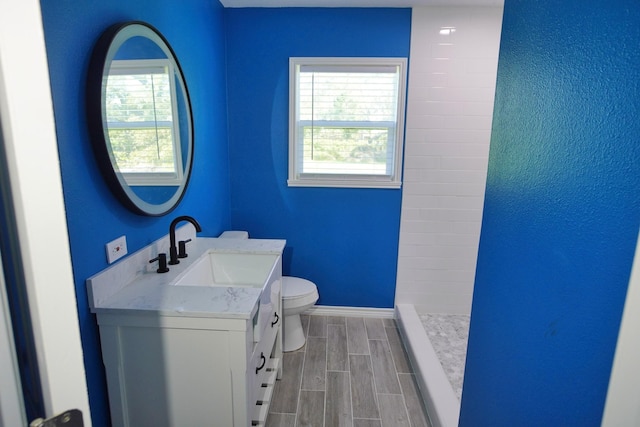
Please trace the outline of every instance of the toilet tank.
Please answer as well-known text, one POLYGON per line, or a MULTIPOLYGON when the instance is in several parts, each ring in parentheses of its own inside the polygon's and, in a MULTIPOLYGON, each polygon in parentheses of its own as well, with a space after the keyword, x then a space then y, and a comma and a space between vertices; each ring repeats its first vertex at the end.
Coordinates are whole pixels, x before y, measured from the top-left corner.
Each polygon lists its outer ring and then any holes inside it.
POLYGON ((247 231, 236 231, 233 230, 229 231, 225 231, 218 237, 220 238, 235 239, 248 239, 249 236, 247 231))

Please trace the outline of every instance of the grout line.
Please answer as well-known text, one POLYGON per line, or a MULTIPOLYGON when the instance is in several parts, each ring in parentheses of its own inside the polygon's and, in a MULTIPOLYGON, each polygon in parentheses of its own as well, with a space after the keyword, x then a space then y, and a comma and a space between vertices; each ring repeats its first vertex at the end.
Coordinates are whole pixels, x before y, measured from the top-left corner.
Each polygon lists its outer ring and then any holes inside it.
POLYGON ((345 317, 345 343, 346 347, 347 367, 349 371, 349 391, 351 402, 351 410, 352 426, 354 419, 354 407, 355 407, 353 399, 353 394, 351 390, 352 381, 351 374, 351 369, 350 358, 351 354, 349 351, 349 333, 348 322, 345 317))
MULTIPOLYGON (((295 416, 295 423, 297 426, 298 420, 298 410, 300 406, 300 400, 304 371, 304 367, 306 363, 307 352, 305 348, 301 369, 300 376, 300 382, 298 386, 297 398, 295 416)), ((307 342, 306 341, 308 337, 308 332, 310 320, 306 324, 306 330, 302 331, 305 337, 305 345, 306 347, 307 342)))
MULTIPOLYGON (((348 386, 349 398, 351 410, 351 423, 353 427, 354 421, 354 408, 353 401, 352 388, 352 384, 350 367, 349 356, 347 351, 347 363, 349 384, 348 386)), ((346 329, 346 324, 345 327, 346 329)))
POLYGON ((369 348, 369 360, 371 369, 372 379, 372 383, 374 391, 374 397, 376 406, 378 410, 378 413, 380 417, 381 420, 382 418, 381 410, 378 397, 378 391, 376 381, 376 377, 375 372, 373 366, 373 361, 370 343, 370 339, 367 339, 367 344, 369 348))
POLYGON ((326 426, 326 422, 327 418, 326 413, 327 405, 328 383, 328 349, 329 345, 328 326, 328 319, 325 315, 325 337, 326 335, 325 342, 325 372, 324 395, 323 418, 323 426, 326 426))
MULTIPOLYGON (((405 411, 406 412, 407 420, 410 426, 414 426, 410 416, 405 394, 405 390, 404 390, 402 381, 400 379, 400 372, 399 374, 393 351, 391 351, 391 345, 389 341, 388 343, 390 352, 392 360, 394 364, 394 369, 396 373, 396 377, 400 388, 400 395, 402 396, 402 400, 405 411)), ((386 335, 386 328, 385 333, 386 335)), ((388 340, 388 334, 387 337, 388 340)))
MULTIPOLYGON (((387 332, 385 327, 385 334, 387 338, 387 342, 391 356, 393 362, 397 380, 400 387, 400 392, 406 413, 408 422, 410 426, 414 426, 410 416, 409 409, 406 399, 405 392, 400 379, 400 372, 398 372, 398 369, 394 354, 391 350, 391 345, 389 341, 387 332)), ((404 349, 401 350, 404 352, 404 349)))

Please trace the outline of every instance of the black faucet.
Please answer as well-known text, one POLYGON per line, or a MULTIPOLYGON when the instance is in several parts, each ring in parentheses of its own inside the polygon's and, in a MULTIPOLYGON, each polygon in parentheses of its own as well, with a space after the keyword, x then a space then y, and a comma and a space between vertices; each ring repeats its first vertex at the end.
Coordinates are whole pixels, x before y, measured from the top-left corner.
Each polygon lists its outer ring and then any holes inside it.
POLYGON ((158 261, 158 266, 157 273, 165 273, 169 271, 169 269, 167 266, 166 254, 164 253, 159 253, 157 257, 149 261, 149 263, 152 263, 158 261))
MULTIPOLYGON (((169 235, 170 239, 170 259, 167 263, 171 265, 179 264, 179 260, 178 251, 176 246, 175 231, 176 227, 179 222, 185 221, 189 222, 194 225, 197 232, 201 232, 202 231, 201 227, 197 221, 193 218, 189 216, 179 216, 172 221, 170 225, 169 235)), ((187 254, 182 251, 181 250, 183 257, 187 254)))

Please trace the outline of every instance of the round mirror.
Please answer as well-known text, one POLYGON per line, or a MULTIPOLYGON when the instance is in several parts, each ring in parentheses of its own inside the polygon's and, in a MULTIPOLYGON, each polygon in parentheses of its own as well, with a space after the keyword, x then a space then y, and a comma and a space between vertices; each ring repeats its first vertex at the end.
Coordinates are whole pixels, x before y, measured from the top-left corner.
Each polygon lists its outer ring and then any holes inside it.
POLYGON ((139 21, 112 26, 98 40, 91 60, 87 82, 87 109, 89 128, 99 166, 113 192, 127 207, 140 214, 156 216, 163 215, 175 208, 181 199, 188 184, 193 159, 193 128, 189 96, 180 66, 167 41, 150 25, 139 21))

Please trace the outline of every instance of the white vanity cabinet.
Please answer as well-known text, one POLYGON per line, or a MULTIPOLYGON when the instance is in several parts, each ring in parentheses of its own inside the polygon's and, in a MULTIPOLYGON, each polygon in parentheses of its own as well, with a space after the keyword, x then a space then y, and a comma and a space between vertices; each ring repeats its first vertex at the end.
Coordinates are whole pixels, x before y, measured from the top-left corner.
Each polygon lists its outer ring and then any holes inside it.
POLYGON ((158 287, 153 297, 136 302, 121 302, 134 298, 135 292, 129 287, 94 309, 98 322, 113 426, 145 427, 220 426, 244 427, 265 424, 274 385, 282 370, 281 256, 278 255, 268 282, 260 292, 251 294, 248 290, 181 286, 158 287), (210 298, 212 307, 227 301, 241 299, 254 302, 244 304, 245 310, 236 307, 226 311, 219 308, 205 311, 210 298))

